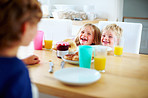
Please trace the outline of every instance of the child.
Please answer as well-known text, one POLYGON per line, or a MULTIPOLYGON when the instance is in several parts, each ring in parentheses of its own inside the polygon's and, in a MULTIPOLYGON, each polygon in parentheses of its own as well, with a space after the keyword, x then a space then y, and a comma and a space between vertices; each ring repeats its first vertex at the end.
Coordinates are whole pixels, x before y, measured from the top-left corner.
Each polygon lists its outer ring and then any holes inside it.
POLYGON ((106 26, 102 31, 101 41, 102 45, 112 47, 112 49, 114 45, 114 41, 121 37, 122 37, 122 28, 118 26, 115 24, 110 24, 106 26))
POLYGON ((38 4, 37 0, 1 0, 0 3, 0 51, 0 98, 32 98, 31 86, 31 82, 29 76, 28 71, 25 64, 20 60, 16 57, 19 46, 22 45, 26 46, 27 45, 31 42, 37 31, 37 24, 40 20, 42 16, 42 15, 39 3, 38 4))
POLYGON ((79 31, 79 32, 75 40, 75 42, 77 46, 80 45, 98 45, 102 42, 100 42, 101 38, 101 34, 99 28, 92 24, 85 24, 79 31))
MULTIPOLYGON (((77 47, 77 46, 82 45, 99 45, 101 42, 101 34, 99 28, 92 24, 85 24, 79 31, 77 36, 76 37, 74 41, 71 39, 66 39, 62 41, 67 42, 70 44, 70 48, 69 51, 71 52, 75 52, 77 47)), ((54 45, 54 48, 52 49, 57 50, 57 45, 54 45)))

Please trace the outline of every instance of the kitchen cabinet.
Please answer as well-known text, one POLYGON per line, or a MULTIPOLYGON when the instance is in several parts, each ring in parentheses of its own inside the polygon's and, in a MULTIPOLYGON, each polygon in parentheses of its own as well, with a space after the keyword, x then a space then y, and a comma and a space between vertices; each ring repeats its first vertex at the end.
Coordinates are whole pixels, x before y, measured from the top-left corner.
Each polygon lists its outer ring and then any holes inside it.
POLYGON ((100 22, 98 21, 107 21, 109 19, 97 19, 93 20, 87 20, 77 21, 73 21, 73 25, 81 26, 87 23, 96 24, 100 22))

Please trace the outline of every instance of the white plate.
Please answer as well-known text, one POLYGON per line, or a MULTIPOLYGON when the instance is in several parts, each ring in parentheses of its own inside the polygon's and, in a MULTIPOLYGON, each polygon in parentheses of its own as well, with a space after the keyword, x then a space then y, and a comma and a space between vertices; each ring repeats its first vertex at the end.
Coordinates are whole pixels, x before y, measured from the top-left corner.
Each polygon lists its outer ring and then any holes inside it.
POLYGON ((77 67, 73 67, 75 68, 66 68, 59 70, 54 73, 54 76, 55 78, 63 83, 65 83, 71 85, 85 85, 90 84, 95 82, 101 78, 101 74, 97 71, 93 69, 83 68, 77 67))
MULTIPOLYGON (((79 64, 79 61, 68 60, 63 58, 62 56, 62 59, 66 62, 77 65, 79 64)), ((94 62, 94 60, 90 61, 93 62, 94 62)))

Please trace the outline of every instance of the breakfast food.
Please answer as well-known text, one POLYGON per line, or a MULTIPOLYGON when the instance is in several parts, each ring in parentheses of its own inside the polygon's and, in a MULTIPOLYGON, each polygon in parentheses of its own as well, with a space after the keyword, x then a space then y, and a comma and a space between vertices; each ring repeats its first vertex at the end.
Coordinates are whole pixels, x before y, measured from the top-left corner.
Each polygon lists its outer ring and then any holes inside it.
POLYGON ((64 56, 64 59, 71 60, 72 60, 72 59, 74 55, 75 54, 68 54, 64 56))
POLYGON ((69 44, 69 52, 73 52, 76 51, 77 47, 75 42, 71 39, 66 39, 62 41, 70 43, 69 44))
POLYGON ((64 51, 68 50, 69 46, 69 43, 67 42, 59 42, 55 45, 57 46, 57 50, 64 51))
MULTIPOLYGON (((80 53, 76 52, 75 54, 67 54, 63 57, 65 58, 63 59, 75 61, 79 61, 79 55, 78 54, 80 53)), ((94 55, 92 55, 92 59, 94 59, 94 55)))
MULTIPOLYGON (((75 52, 77 48, 76 44, 75 43, 72 39, 66 39, 62 41, 64 42, 68 42, 69 43, 69 47, 68 48, 69 52, 75 52)), ((58 44, 54 44, 54 45, 53 49, 56 50, 57 50, 58 46, 58 44)))
POLYGON ((79 61, 79 56, 78 55, 74 55, 72 58, 73 61, 79 61))
POLYGON ((74 54, 66 54, 64 57, 64 59, 76 61, 79 61, 79 57, 77 52, 74 54))
POLYGON ((68 54, 69 50, 68 52, 69 44, 68 42, 59 42, 55 45, 57 45, 57 49, 56 54, 57 52, 57 57, 60 58, 64 56, 66 54, 68 54))

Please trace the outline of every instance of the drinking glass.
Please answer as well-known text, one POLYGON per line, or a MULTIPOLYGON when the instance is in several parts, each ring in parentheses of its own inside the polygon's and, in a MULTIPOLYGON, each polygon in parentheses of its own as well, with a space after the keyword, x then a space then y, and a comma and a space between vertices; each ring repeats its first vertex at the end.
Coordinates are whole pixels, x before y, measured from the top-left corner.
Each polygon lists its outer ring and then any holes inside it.
POLYGON ((44 40, 45 45, 45 49, 49 50, 52 49, 52 45, 53 41, 52 38, 52 33, 49 33, 45 35, 44 40))
POLYGON ((97 46, 96 48, 95 46, 94 57, 94 68, 99 71, 101 72, 105 72, 106 61, 107 51, 107 47, 105 46, 97 46))
POLYGON ((33 41, 34 41, 34 49, 37 50, 42 50, 43 38, 44 32, 42 31, 37 31, 37 33, 33 41))
POLYGON ((123 37, 119 38, 116 38, 118 39, 114 41, 114 55, 117 56, 121 56, 123 53, 124 39, 123 37))
POLYGON ((79 66, 85 68, 90 68, 91 67, 91 63, 92 53, 93 50, 91 46, 84 45, 80 45, 79 48, 79 66))

